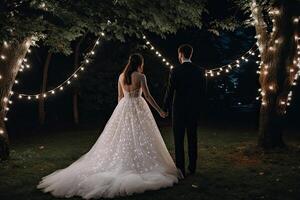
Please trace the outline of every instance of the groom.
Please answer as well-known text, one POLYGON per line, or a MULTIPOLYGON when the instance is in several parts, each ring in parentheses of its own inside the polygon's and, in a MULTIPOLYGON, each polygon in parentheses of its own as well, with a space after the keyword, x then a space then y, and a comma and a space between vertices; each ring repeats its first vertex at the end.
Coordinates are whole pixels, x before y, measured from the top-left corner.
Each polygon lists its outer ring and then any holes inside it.
POLYGON ((185 177, 185 166, 184 143, 184 139, 185 133, 187 133, 188 145, 188 150, 189 164, 188 168, 189 174, 194 174, 196 170, 197 154, 197 120, 201 105, 204 101, 205 85, 205 70, 193 64, 191 60, 193 52, 192 46, 188 44, 183 44, 178 49, 178 57, 180 64, 172 70, 170 74, 169 83, 165 97, 163 109, 166 111, 172 110, 172 122, 175 144, 176 166, 180 169, 185 177))

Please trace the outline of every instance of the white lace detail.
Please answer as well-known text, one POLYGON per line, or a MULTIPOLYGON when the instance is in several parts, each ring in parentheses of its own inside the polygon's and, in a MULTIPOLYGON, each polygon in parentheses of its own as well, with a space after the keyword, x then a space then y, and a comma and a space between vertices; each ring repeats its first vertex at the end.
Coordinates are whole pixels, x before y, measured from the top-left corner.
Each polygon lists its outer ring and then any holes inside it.
POLYGON ((152 114, 147 104, 141 94, 141 88, 130 92, 124 91, 124 96, 118 104, 102 133, 90 151, 68 167, 57 171, 43 178, 37 187, 46 192, 50 192, 57 197, 63 197, 80 196, 86 199, 95 198, 111 198, 117 196, 121 196, 144 192, 146 190, 156 190, 160 188, 168 187, 178 182, 179 173, 164 143, 152 114))

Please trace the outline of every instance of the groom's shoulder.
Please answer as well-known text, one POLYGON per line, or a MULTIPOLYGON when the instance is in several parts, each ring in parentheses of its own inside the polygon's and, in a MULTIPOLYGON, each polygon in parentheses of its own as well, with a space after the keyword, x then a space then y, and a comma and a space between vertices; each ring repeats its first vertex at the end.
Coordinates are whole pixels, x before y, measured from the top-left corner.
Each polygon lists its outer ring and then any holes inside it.
POLYGON ((205 68, 200 66, 193 63, 190 63, 194 68, 196 70, 199 72, 204 73, 205 72, 205 68))

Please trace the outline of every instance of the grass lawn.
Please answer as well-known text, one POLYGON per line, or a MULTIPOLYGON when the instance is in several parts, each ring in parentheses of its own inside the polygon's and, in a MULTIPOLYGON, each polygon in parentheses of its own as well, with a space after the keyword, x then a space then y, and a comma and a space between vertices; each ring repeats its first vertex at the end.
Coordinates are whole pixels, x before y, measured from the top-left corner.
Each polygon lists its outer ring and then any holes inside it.
MULTIPOLYGON (((171 188, 154 191, 122 198, 120 199, 137 200, 135 199, 150 200, 173 199, 179 200, 183 199, 188 200, 195 199, 199 200, 212 199, 232 200, 239 199, 247 199, 251 200, 258 199, 300 199, 300 134, 286 134, 286 140, 291 147, 289 150, 281 150, 276 152, 262 153, 252 151, 249 145, 255 144, 256 134, 254 130, 248 130, 241 128, 234 130, 234 129, 201 128, 199 131, 199 153, 198 172, 195 176, 191 176, 182 181, 178 184, 171 188)), ((19 200, 34 199, 38 200, 55 199, 49 194, 44 194, 35 188, 41 178, 57 169, 66 167, 87 151, 97 139, 99 131, 94 130, 90 131, 73 131, 57 133, 40 133, 32 136, 16 138, 12 139, 11 156, 10 161, 0 163, 0 200, 19 200)), ((162 128, 162 133, 166 143, 173 157, 174 149, 172 136, 170 128, 162 128)))

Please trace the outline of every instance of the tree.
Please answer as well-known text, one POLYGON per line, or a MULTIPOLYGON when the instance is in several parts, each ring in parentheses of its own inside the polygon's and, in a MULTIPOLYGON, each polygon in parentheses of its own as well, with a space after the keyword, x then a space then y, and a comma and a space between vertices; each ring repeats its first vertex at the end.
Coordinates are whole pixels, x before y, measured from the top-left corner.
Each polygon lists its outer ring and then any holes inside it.
MULTIPOLYGON (((49 51, 48 52, 45 63, 44 62, 43 73, 42 84, 41 89, 41 93, 44 94, 47 88, 48 72, 48 71, 50 63, 52 57, 52 53, 53 52, 49 51)), ((43 98, 39 98, 39 108, 38 106, 39 114, 39 121, 40 125, 44 125, 45 121, 45 114, 46 116, 45 109, 45 99, 43 98)))
POLYGON ((190 26, 201 28, 202 24, 202 14, 206 12, 205 7, 205 1, 171 0, 165 0, 154 2, 143 0, 136 1, 116 0, 115 1, 107 0, 96 1, 92 0, 67 0, 63 1, 49 0, 27 0, 23 1, 9 0, 4 0, 0 6, 0 37, 3 44, 0 49, 1 56, 0 65, 0 101, 0 159, 7 159, 9 154, 8 147, 8 136, 4 122, 7 108, 10 101, 11 90, 21 63, 25 56, 28 49, 37 40, 41 41, 45 46, 49 46, 52 52, 61 52, 65 54, 71 54, 70 43, 78 38, 87 32, 98 35, 104 30, 107 32, 107 39, 115 38, 124 42, 127 36, 134 36, 141 37, 144 32, 151 32, 163 36, 169 33, 174 33, 180 28, 184 28, 190 26))
POLYGON ((260 54, 261 54, 260 75, 260 83, 261 87, 262 103, 260 111, 259 128, 259 133, 258 146, 265 149, 276 148, 285 146, 282 136, 283 132, 283 124, 286 108, 289 104, 290 97, 289 92, 298 73, 299 68, 296 66, 299 62, 299 43, 297 46, 299 33, 299 20, 300 0, 289 0, 291 1, 278 0, 268 1, 264 0, 254 1, 242 2, 238 2, 244 11, 251 11, 253 18, 252 22, 256 31, 260 54))
MULTIPOLYGON (((74 87, 73 94, 73 115, 74 123, 77 124, 79 123, 79 114, 78 103, 79 89, 77 85, 74 87)), ((77 69, 80 63, 79 61, 80 57, 80 48, 83 41, 84 41, 85 35, 84 36, 80 38, 76 45, 75 49, 74 58, 74 69, 77 69)))

